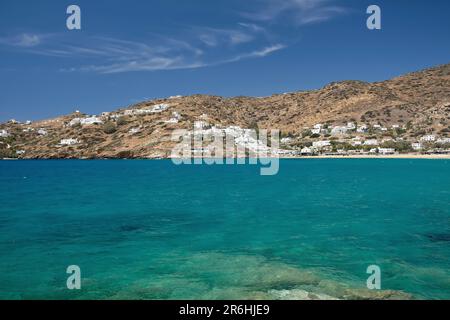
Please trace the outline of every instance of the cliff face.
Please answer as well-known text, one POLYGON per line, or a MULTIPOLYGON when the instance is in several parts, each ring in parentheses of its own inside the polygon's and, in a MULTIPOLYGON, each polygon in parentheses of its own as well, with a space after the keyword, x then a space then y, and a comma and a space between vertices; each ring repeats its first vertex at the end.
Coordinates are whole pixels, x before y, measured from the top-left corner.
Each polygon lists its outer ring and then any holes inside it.
POLYGON ((303 131, 317 123, 323 123, 331 126, 341 125, 350 121, 370 125, 378 124, 387 127, 398 125, 405 128, 404 139, 413 139, 420 135, 431 133, 448 138, 450 131, 450 64, 448 64, 398 77, 384 82, 372 83, 357 81, 347 81, 330 84, 319 90, 279 94, 262 98, 243 97, 225 98, 215 96, 197 95, 147 101, 97 117, 102 123, 82 124, 72 120, 78 118, 85 119, 87 115, 76 113, 30 124, 10 123, 0 124, 0 132, 7 133, 0 137, 0 156, 16 155, 20 158, 105 158, 142 157, 147 158, 167 157, 174 144, 171 140, 171 135, 174 129, 192 129, 195 121, 206 119, 210 124, 223 127, 234 125, 244 128, 274 128, 293 137, 300 137, 303 131), (77 139, 73 145, 61 145, 61 139, 77 139), (159 112, 152 112, 157 105, 163 106, 159 112))

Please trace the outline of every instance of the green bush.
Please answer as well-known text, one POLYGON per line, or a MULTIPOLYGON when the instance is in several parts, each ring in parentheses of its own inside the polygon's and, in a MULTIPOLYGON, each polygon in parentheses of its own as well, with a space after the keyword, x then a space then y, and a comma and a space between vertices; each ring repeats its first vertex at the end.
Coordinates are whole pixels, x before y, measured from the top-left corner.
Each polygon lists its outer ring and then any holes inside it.
POLYGON ((111 134, 115 132, 116 132, 117 129, 115 124, 111 122, 107 122, 107 124, 106 122, 103 128, 103 131, 107 134, 111 134))
POLYGON ((121 126, 127 124, 127 120, 123 117, 119 117, 116 122, 118 126, 121 126))

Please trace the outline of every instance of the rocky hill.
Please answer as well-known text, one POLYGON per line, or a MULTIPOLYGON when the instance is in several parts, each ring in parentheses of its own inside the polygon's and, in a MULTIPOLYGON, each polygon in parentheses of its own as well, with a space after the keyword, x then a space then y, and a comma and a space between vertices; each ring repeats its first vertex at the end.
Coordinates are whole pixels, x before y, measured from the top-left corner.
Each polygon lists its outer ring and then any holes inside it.
MULTIPOLYGON (((404 139, 413 142, 423 135, 432 134, 442 137, 450 137, 450 63, 399 77, 387 81, 372 83, 357 81, 348 81, 332 83, 319 90, 278 94, 268 97, 241 97, 225 98, 217 96, 197 95, 145 101, 129 107, 95 116, 90 116, 77 112, 52 119, 30 123, 19 123, 12 121, 0 125, 0 157, 39 158, 155 158, 168 157, 175 142, 171 141, 171 135, 174 129, 192 129, 196 121, 202 120, 218 127, 237 126, 244 128, 280 129, 283 137, 289 136, 295 143, 291 148, 302 147, 302 142, 323 139, 320 135, 312 136, 304 133, 320 122, 327 127, 339 126, 352 122, 358 125, 365 124, 369 127, 375 126, 387 128, 384 132, 369 132, 373 138, 387 136, 404 139), (392 127, 401 128, 401 132, 393 131, 392 127)), ((347 138, 357 136, 355 132, 347 134, 347 138)), ((335 140, 346 137, 330 137, 335 140)))

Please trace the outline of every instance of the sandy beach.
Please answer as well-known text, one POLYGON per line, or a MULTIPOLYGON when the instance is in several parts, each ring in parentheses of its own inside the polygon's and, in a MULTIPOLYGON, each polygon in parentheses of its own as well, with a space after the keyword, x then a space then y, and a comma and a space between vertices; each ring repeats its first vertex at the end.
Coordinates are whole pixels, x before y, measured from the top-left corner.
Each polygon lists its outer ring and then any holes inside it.
POLYGON ((286 157, 280 156, 280 158, 285 159, 439 159, 450 160, 450 154, 434 154, 430 155, 418 154, 396 154, 392 155, 328 155, 308 156, 290 157, 286 157))

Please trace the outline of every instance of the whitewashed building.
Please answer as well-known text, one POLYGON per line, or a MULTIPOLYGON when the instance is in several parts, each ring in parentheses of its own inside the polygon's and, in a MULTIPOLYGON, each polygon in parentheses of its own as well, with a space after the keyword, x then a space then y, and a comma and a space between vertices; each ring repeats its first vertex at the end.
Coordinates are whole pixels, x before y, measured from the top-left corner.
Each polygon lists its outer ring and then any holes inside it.
POLYGON ((348 130, 355 130, 356 128, 356 124, 353 122, 348 122, 346 127, 347 127, 348 130))
POLYGON ((37 131, 38 134, 42 136, 46 136, 48 133, 45 129, 41 128, 37 131))
POLYGON ((195 121, 194 124, 194 129, 201 130, 205 129, 209 126, 208 122, 204 121, 195 121))
POLYGON ((364 141, 363 145, 370 146, 377 146, 379 144, 377 139, 369 139, 365 141, 364 141))
POLYGON ((60 145, 72 145, 77 144, 79 143, 78 139, 74 139, 70 138, 68 139, 63 139, 60 141, 60 145))
POLYGON ((325 141, 319 141, 313 142, 312 147, 313 145, 313 149, 314 148, 320 149, 326 147, 331 146, 331 142, 327 140, 325 141))
POLYGON ((391 154, 395 154, 395 151, 397 151, 393 148, 378 148, 378 153, 380 154, 387 155, 391 154))
POLYGON ((412 143, 411 146, 413 149, 417 151, 423 149, 423 145, 420 143, 412 143))
POLYGON ((331 135, 342 135, 347 133, 348 129, 346 126, 336 126, 331 129, 331 135))
POLYGON ((10 134, 9 134, 7 130, 2 130, 4 129, 0 130, 0 137, 4 137, 3 138, 9 137, 10 134))
POLYGON ((320 134, 322 130, 323 126, 323 124, 315 124, 313 127, 313 129, 311 129, 311 133, 314 134, 320 134))
POLYGON ((435 139, 437 139, 435 135, 426 135, 420 138, 420 140, 424 142, 433 142, 437 140, 435 139))
POLYGON ((82 125, 88 125, 99 124, 103 124, 103 121, 99 118, 95 116, 90 116, 92 117, 80 118, 76 118, 72 119, 69 123, 69 126, 74 126, 79 124, 82 125))
POLYGON ((303 155, 309 155, 313 154, 313 149, 312 149, 308 147, 305 147, 301 149, 300 153, 303 155))
POLYGON ((170 106, 167 104, 157 104, 159 105, 154 105, 151 110, 151 112, 156 113, 161 112, 167 110, 170 106))
POLYGON ((438 143, 445 144, 449 144, 450 142, 450 138, 439 138, 441 139, 437 139, 436 142, 438 143))
POLYGON ((131 128, 129 131, 129 133, 134 134, 138 133, 142 130, 138 127, 134 127, 136 128, 131 128))
POLYGON ((357 127, 357 132, 360 133, 364 133, 368 132, 369 128, 365 125, 361 125, 357 127))
POLYGON ((171 123, 175 124, 179 122, 181 119, 181 115, 177 112, 173 112, 172 114, 172 118, 169 118, 171 119, 165 121, 165 123, 171 123))
POLYGON ((360 137, 357 137, 353 138, 350 144, 353 146, 358 146, 362 145, 362 141, 360 137))
POLYGON ((292 138, 288 137, 284 137, 286 138, 283 138, 279 141, 283 144, 288 144, 292 142, 292 138))

